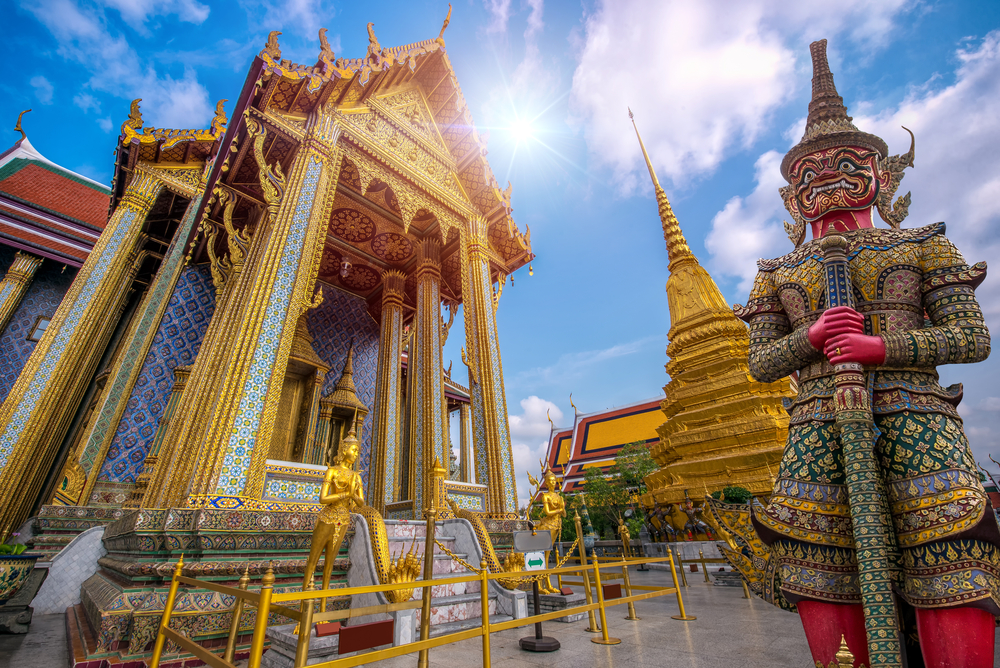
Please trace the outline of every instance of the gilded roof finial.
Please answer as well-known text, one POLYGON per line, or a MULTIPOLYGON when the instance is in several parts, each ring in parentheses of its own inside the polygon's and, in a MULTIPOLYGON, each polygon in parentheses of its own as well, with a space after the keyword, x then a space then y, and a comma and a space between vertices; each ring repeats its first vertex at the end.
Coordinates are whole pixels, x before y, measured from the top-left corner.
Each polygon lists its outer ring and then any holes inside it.
POLYGON ((376 60, 377 61, 381 54, 381 47, 377 37, 376 36, 373 29, 374 23, 372 22, 368 22, 367 27, 369 38, 368 57, 376 60))
POLYGON ((281 49, 277 37, 283 33, 280 31, 271 31, 268 36, 263 52, 270 56, 277 62, 281 57, 281 49))
POLYGON ((27 138, 26 134, 23 130, 21 126, 21 121, 24 114, 30 112, 32 109, 26 109, 19 114, 14 130, 22 134, 21 141, 27 138))
POLYGON ((132 101, 130 107, 130 111, 128 119, 122 124, 121 129, 122 135, 128 135, 126 128, 131 129, 133 134, 143 126, 143 121, 139 104, 142 101, 140 97, 132 101))
POLYGON ((217 103, 215 115, 211 124, 211 132, 218 137, 221 137, 226 127, 228 121, 227 116, 224 110, 224 104, 229 100, 225 99, 221 99, 217 103))
POLYGON ((669 260, 671 264, 678 260, 689 258, 696 261, 685 239, 665 192, 659 183, 634 119, 634 116, 629 107, 629 116, 632 122, 648 169, 654 186, 669 260))
POLYGON ((579 417, 579 411, 572 399, 572 393, 570 393, 569 398, 570 403, 573 408, 574 408, 575 416, 579 417))
POLYGON ((321 47, 320 60, 321 63, 328 63, 333 66, 335 58, 335 54, 330 45, 326 36, 327 30, 326 28, 319 28, 319 39, 321 47))
POLYGON ((449 2, 449 8, 448 13, 444 21, 439 35, 436 40, 443 46, 444 42, 443 36, 445 31, 449 24, 452 11, 452 6, 449 2))

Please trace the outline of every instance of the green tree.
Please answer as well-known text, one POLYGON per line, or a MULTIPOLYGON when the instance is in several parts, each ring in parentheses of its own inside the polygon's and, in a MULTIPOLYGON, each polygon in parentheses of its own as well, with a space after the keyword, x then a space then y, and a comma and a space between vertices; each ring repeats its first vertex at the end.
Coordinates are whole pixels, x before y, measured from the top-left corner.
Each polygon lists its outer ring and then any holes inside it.
POLYGON ((602 536, 608 527, 616 534, 619 522, 628 519, 639 520, 642 514, 641 509, 637 502, 638 498, 647 491, 644 478, 656 470, 657 466, 651 456, 647 444, 636 442, 623 446, 607 473, 603 473, 595 467, 587 469, 585 473, 584 489, 596 531, 602 536), (626 519, 626 512, 633 510, 632 517, 626 519))

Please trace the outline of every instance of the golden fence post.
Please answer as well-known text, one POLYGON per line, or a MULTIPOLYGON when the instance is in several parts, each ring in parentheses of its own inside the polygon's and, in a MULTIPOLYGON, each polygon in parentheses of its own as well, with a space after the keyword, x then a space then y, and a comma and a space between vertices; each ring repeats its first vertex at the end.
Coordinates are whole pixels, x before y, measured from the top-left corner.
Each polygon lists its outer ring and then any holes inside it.
MULTIPOLYGON (((592 604, 593 600, 589 577, 587 569, 587 560, 582 531, 581 521, 578 512, 575 512, 574 521, 578 539, 578 550, 579 550, 586 601, 588 606, 592 604)), ((589 626, 585 631, 593 633, 597 633, 601 632, 597 624, 596 617, 593 609, 588 610, 589 626)))
POLYGON ((248 668, 260 668, 266 633, 273 585, 275 579, 273 569, 270 564, 262 580, 262 584, 259 594, 259 599, 253 637, 252 637, 248 668))
POLYGON ((488 568, 487 563, 484 558, 480 564, 481 569, 480 574, 481 598, 481 615, 483 622, 482 628, 483 636, 483 668, 491 668, 490 624, 489 613, 489 591, 488 568))
MULTIPOLYGON (((631 586, 627 563, 625 556, 622 556, 622 572, 626 594, 627 598, 632 596, 631 586)), ((637 621, 642 618, 637 617, 633 601, 629 601, 627 604, 628 610, 628 616, 624 619, 628 620, 637 621)))
POLYGON ((695 620, 696 616, 687 616, 685 610, 682 597, 681 589, 679 585, 676 573, 672 549, 669 554, 670 568, 673 580, 674 587, 677 592, 677 597, 680 615, 672 616, 672 619, 687 621, 695 620))
POLYGON ((606 617, 605 602, 600 574, 600 564, 599 559, 595 556, 593 564, 595 581, 595 585, 597 592, 602 633, 602 638, 591 638, 592 643, 606 645, 614 645, 622 643, 620 639, 608 636, 606 617))
POLYGON ((747 586, 746 582, 741 575, 741 583, 744 593, 744 594, 743 598, 748 599, 752 598, 751 597, 750 593, 747 586))
MULTIPOLYGON (((681 573, 681 577, 684 588, 689 586, 686 578, 686 574, 684 570, 684 562, 680 557, 676 557, 677 566, 681 573)), ((676 555, 675 553, 675 549, 672 545, 670 548, 671 557, 673 563, 673 559, 676 555)))
MULTIPOLYGON (((226 649, 223 658, 228 663, 234 663, 236 642, 237 640, 240 621, 244 605, 244 601, 242 597, 237 596, 233 609, 232 618, 226 649)), ((238 584, 239 589, 246 591, 249 583, 249 562, 245 571, 240 578, 238 584)))
MULTIPOLYGON (((427 640, 429 636, 429 631, 431 611, 432 587, 430 583, 433 579, 433 567, 436 521, 437 510, 434 505, 434 496, 432 493, 429 507, 425 511, 426 522, 425 529, 425 546, 423 579, 428 583, 424 586, 422 594, 420 640, 427 640)), ((418 668, 428 668, 428 649, 419 650, 418 659, 418 668)))
MULTIPOLYGON (((300 602, 300 611, 301 615, 300 622, 298 626, 298 639, 296 649, 295 664, 295 668, 303 667, 307 665, 309 648, 312 630, 312 622, 314 610, 314 599, 307 599, 300 602)), ((315 588, 311 583, 307 589, 314 592, 315 588)), ((323 605, 325 609, 325 598, 323 605)))
POLYGON ((179 585, 178 578, 181 576, 183 564, 183 553, 176 564, 164 610, 161 620, 150 664, 152 668, 158 668, 162 652, 166 640, 162 630, 168 627, 177 592, 179 585))
POLYGON ((700 566, 704 574, 704 578, 706 583, 710 582, 709 576, 707 568, 707 563, 704 556, 702 549, 699 549, 699 558, 700 566))

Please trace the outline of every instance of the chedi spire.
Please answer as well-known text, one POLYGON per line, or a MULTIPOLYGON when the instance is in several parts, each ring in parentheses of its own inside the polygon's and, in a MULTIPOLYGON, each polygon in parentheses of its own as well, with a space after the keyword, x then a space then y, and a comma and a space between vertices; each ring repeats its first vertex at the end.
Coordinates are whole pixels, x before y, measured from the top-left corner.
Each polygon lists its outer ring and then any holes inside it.
POLYGON ((826 55, 827 40, 823 39, 809 44, 813 64, 812 99, 809 105, 805 133, 800 142, 787 153, 781 164, 782 175, 788 180, 791 167, 799 159, 808 153, 838 146, 857 146, 878 152, 883 158, 887 156, 887 145, 881 138, 859 130, 853 123, 841 96, 838 94, 826 55))

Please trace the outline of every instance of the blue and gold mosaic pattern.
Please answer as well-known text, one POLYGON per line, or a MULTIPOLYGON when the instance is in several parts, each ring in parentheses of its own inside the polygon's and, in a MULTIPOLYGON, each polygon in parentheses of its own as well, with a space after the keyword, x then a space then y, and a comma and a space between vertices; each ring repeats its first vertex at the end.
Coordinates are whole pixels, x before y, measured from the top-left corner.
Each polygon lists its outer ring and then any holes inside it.
MULTIPOLYGON (((353 368, 353 378, 358 399, 370 409, 374 404, 378 362, 379 328, 368 312, 365 300, 320 283, 324 297, 323 302, 317 307, 309 311, 307 318, 309 330, 314 339, 313 346, 316 353, 331 369, 325 379, 321 394, 325 396, 332 392, 343 371, 352 342, 354 347, 353 368)), ((370 458, 374 413, 369 412, 364 421, 359 439, 359 468, 366 485, 370 458)))
POLYGON ((261 416, 286 322, 311 211, 322 170, 322 162, 313 157, 307 167, 265 312, 265 318, 258 337, 248 377, 241 392, 240 403, 229 439, 220 477, 218 494, 237 495, 243 491, 255 444, 261 416))
POLYGON ((208 264, 186 267, 181 273, 128 400, 116 433, 102 465, 98 480, 122 483, 133 483, 142 470, 145 459, 168 401, 174 381, 172 370, 177 367, 193 364, 215 308, 215 294, 208 264))
MULTIPOLYGON (((0 335, 0 403, 4 400, 13 386, 31 353, 37 344, 26 339, 39 316, 52 317, 66 293, 76 273, 75 269, 67 267, 65 271, 56 263, 46 260, 39 269, 4 331, 0 335)), ((0 262, 6 267, 14 260, 12 250, 6 264, 0 251, 0 262)))
POLYGON ((0 468, 5 465, 9 456, 27 424, 58 362, 92 300, 95 293, 103 282, 112 263, 127 238, 131 236, 138 217, 137 212, 130 208, 123 213, 122 217, 109 236, 102 254, 86 277, 85 282, 37 370, 33 376, 23 398, 0 437, 0 468))

